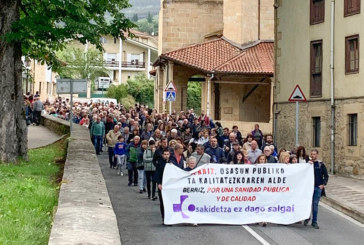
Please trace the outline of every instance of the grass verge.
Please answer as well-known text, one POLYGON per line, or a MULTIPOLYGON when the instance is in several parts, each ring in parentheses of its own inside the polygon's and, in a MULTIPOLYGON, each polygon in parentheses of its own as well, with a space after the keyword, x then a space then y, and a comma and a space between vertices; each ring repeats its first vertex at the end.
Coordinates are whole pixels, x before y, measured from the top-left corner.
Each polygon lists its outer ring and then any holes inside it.
POLYGON ((49 146, 30 150, 28 153, 29 158, 28 162, 23 161, 16 165, 10 165, 0 164, 0 244, 47 244, 49 239, 55 208, 58 202, 59 188, 59 182, 62 177, 64 161, 66 154, 66 139, 63 139, 49 146))

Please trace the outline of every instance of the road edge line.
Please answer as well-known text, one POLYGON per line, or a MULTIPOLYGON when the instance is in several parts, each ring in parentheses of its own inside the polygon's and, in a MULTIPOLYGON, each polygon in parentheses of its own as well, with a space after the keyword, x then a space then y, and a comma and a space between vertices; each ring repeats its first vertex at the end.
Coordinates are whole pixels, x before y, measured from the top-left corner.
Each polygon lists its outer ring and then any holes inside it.
POLYGON ((358 226, 362 228, 364 228, 364 224, 363 224, 349 216, 339 211, 324 203, 320 202, 319 205, 336 214, 349 221, 358 226))
POLYGON ((262 237, 251 228, 247 225, 242 225, 243 228, 247 231, 257 240, 262 244, 265 245, 270 245, 270 243, 268 242, 262 237))

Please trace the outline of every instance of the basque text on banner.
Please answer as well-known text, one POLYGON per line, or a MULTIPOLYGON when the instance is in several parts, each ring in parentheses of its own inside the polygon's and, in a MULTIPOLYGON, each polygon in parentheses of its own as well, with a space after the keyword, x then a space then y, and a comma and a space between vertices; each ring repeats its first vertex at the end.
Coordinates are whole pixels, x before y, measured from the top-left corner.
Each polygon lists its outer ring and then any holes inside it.
POLYGON ((310 216, 314 182, 313 166, 309 164, 293 164, 289 165, 279 164, 241 165, 206 164, 189 172, 180 169, 171 164, 167 164, 164 170, 162 193, 165 211, 165 224, 192 223, 239 224, 247 224, 261 222, 267 222, 281 224, 291 224, 306 219, 310 216))

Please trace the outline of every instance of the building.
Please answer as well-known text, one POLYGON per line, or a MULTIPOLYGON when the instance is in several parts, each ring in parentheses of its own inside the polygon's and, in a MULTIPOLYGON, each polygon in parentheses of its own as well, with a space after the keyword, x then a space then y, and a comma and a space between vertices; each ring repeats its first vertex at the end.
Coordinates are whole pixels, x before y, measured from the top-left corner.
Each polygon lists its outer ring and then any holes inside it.
MULTIPOLYGON (((150 77, 150 72, 152 68, 152 62, 158 58, 158 38, 136 30, 131 30, 133 37, 129 37, 124 40, 120 38, 116 39, 111 36, 106 36, 101 38, 104 50, 103 55, 105 63, 105 68, 109 71, 108 74, 114 84, 126 83, 127 80, 134 77, 137 73, 145 73, 148 78, 150 77)), ((70 46, 83 49, 95 49, 94 45, 83 45, 78 42, 72 41, 70 46)), ((128 36, 128 32, 123 35, 128 36)))
MULTIPOLYGON (((158 56, 158 42, 157 38, 148 34, 134 30, 130 30, 134 37, 125 40, 115 39, 112 36, 102 37, 102 41, 104 50, 103 55, 106 69, 108 70, 108 75, 114 84, 126 83, 127 80, 134 77, 137 73, 145 73, 149 79, 152 66, 152 61, 156 60, 158 56)), ((24 60, 25 68, 23 72, 23 91, 34 94, 38 90, 42 100, 52 99, 56 96, 56 78, 57 74, 48 69, 47 65, 42 65, 38 62, 33 60, 25 62, 25 58, 24 60)), ((93 45, 83 45, 80 43, 75 41, 71 41, 69 46, 82 49, 95 48, 93 45)), ((127 32, 124 36, 128 36, 127 32)))
POLYGON ((299 0, 275 0, 276 11, 275 15, 276 31, 276 56, 274 102, 274 124, 277 143, 280 147, 293 148, 295 143, 295 105, 287 101, 296 84, 299 84, 308 101, 300 103, 299 138, 299 144, 304 145, 309 150, 313 148, 319 149, 323 161, 332 167, 330 171, 346 175, 364 175, 364 169, 364 105, 364 90, 360 88, 364 83, 364 68, 360 58, 363 49, 360 45, 360 37, 364 35, 364 30, 360 24, 364 20, 364 16, 361 12, 361 0, 330 1, 318 0, 303 1, 299 0))
POLYGON ((22 74, 23 86, 23 91, 25 95, 28 92, 34 95, 38 92, 42 101, 44 101, 47 99, 53 100, 56 96, 56 73, 51 71, 53 70, 45 64, 43 65, 35 60, 26 60, 23 56, 22 60, 24 65, 22 74))
POLYGON ((158 111, 168 110, 169 106, 164 100, 164 90, 168 82, 172 80, 177 88, 176 101, 172 103, 172 108, 178 111, 187 109, 187 89, 189 81, 202 81, 202 95, 201 106, 212 119, 221 121, 223 125, 229 127, 237 124, 244 134, 253 129, 255 123, 259 123, 263 132, 272 132, 272 104, 273 100, 272 85, 273 70, 274 66, 273 60, 274 15, 273 0, 262 0, 256 1, 238 0, 163 0, 160 11, 159 50, 160 56, 154 64, 156 68, 155 89, 155 106, 158 111))

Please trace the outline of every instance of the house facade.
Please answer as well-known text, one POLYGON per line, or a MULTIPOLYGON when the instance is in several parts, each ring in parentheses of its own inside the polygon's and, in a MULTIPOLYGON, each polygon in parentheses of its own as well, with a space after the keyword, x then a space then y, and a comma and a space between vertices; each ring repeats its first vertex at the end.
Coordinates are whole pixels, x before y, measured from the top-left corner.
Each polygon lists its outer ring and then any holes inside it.
POLYGON ((243 0, 163 0, 161 6, 160 15, 159 58, 154 64, 156 68, 155 87, 155 106, 158 111, 169 110, 169 104, 165 102, 164 89, 169 81, 173 81, 177 88, 176 101, 172 103, 172 109, 178 111, 187 109, 187 92, 188 82, 199 80, 202 84, 201 107, 210 117, 228 127, 238 125, 240 130, 245 134, 253 129, 255 123, 259 123, 264 133, 272 132, 273 73, 274 63, 273 65, 274 9, 272 0, 249 1, 243 0))
MULTIPOLYGON (((101 38, 104 50, 103 53, 105 67, 108 71, 108 75, 114 84, 126 83, 127 79, 132 79, 137 73, 145 73, 148 78, 150 77, 150 72, 152 68, 152 62, 158 57, 158 42, 157 38, 146 33, 140 32, 136 30, 129 30, 134 35, 131 39, 129 36, 126 40, 116 39, 111 36, 105 36, 101 38)), ((94 45, 83 45, 77 42, 72 42, 70 46, 83 49, 95 49, 94 45)), ((125 33, 125 37, 129 34, 125 33)))
POLYGON ((323 161, 328 164, 331 171, 345 175, 364 175, 364 90, 360 88, 364 85, 363 62, 360 62, 361 51, 360 38, 364 35, 364 31, 360 23, 364 22, 364 16, 361 12, 361 0, 330 1, 318 0, 303 1, 297 0, 275 0, 276 10, 276 56, 274 102, 274 124, 277 143, 280 147, 293 148, 295 144, 295 105, 287 101, 296 84, 300 86, 308 101, 299 104, 299 144, 305 146, 309 150, 313 148, 319 149, 323 161))
POLYGON ((34 95, 38 92, 41 100, 44 101, 47 99, 53 100, 56 96, 56 73, 52 72, 52 68, 35 60, 26 60, 23 56, 23 64, 24 66, 22 74, 23 88, 24 95, 28 92, 34 95))
MULTIPOLYGON (((132 29, 131 32, 134 36, 125 40, 115 39, 112 36, 102 37, 102 41, 104 50, 103 54, 105 67, 113 84, 117 84, 126 83, 127 79, 131 79, 138 73, 145 73, 149 79, 152 66, 152 62, 158 58, 158 38, 132 29)), ((46 64, 42 65, 38 62, 34 60, 24 61, 23 84, 23 91, 34 94, 38 91, 42 100, 53 99, 57 96, 56 91, 56 80, 57 74, 53 72, 46 64)), ((75 41, 71 41, 70 46, 84 50, 89 49, 94 49, 94 45, 83 45, 80 43, 75 41)))

